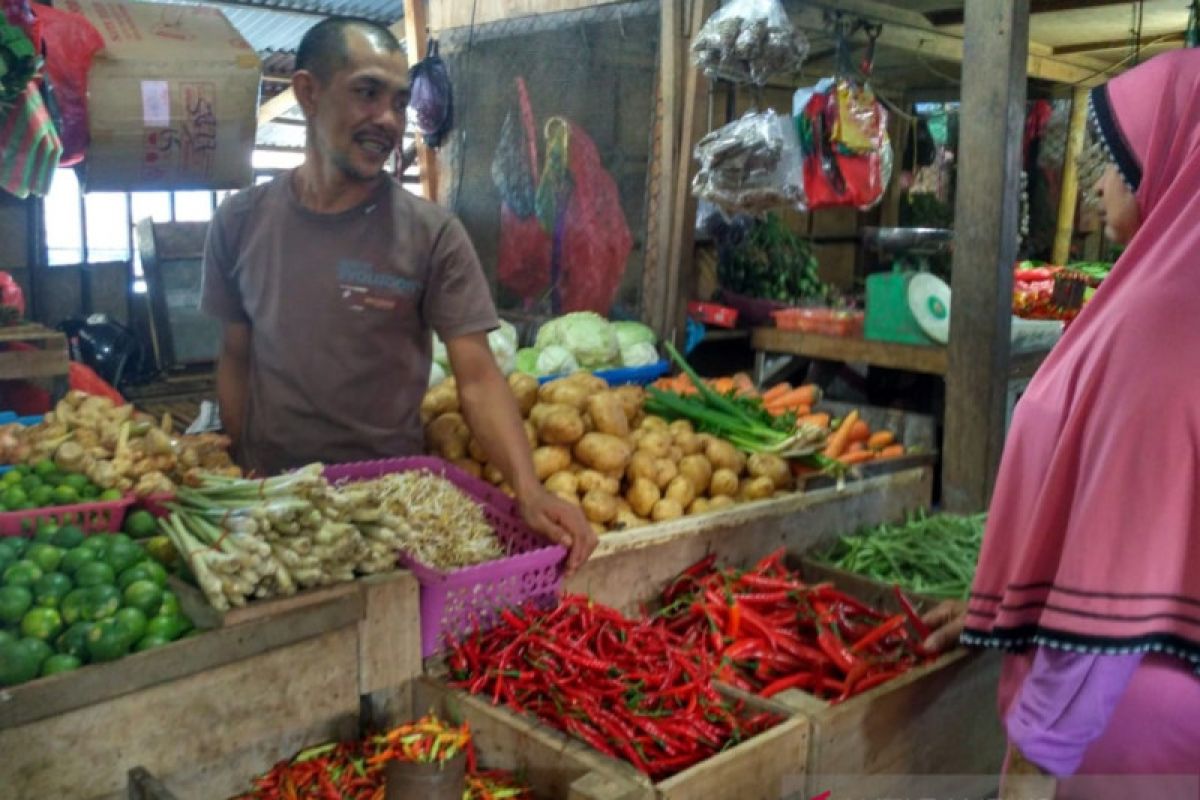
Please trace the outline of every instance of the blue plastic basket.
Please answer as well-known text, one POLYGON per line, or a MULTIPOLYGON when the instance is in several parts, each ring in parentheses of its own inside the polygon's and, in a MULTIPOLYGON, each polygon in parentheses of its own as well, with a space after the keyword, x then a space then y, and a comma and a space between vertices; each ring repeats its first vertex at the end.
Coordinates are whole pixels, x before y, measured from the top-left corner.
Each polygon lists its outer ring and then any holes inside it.
MULTIPOLYGON (((595 371, 595 375, 603 379, 611 386, 630 385, 646 385, 651 383, 669 372, 671 364, 666 360, 662 360, 657 363, 640 367, 621 368, 595 371)), ((543 384, 561 377, 567 377, 563 375, 539 377, 539 384, 543 384)))

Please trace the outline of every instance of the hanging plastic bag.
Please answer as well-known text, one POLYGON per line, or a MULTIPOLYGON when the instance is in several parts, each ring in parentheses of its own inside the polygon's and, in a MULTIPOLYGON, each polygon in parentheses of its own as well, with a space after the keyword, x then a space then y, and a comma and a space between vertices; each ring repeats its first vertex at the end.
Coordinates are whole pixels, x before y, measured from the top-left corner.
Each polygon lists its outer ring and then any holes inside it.
POLYGON ((772 110, 751 113, 707 135, 697 143, 694 155, 701 165, 691 187, 695 196, 708 200, 727 213, 759 214, 776 207, 803 204, 800 151, 792 126, 772 110))
POLYGON ((34 10, 41 26, 45 47, 47 72, 54 91, 54 96, 61 119, 59 130, 63 148, 60 166, 72 166, 83 161, 89 144, 87 106, 87 78, 94 56, 104 45, 103 38, 91 23, 81 15, 38 4, 34 10))
POLYGON ((847 207, 869 210, 881 200, 892 175, 893 155, 887 130, 888 114, 869 87, 847 79, 826 79, 812 89, 798 90, 794 105, 795 120, 803 161, 803 191, 808 209, 847 207))
POLYGON ((693 62, 711 78, 722 78, 741 83, 749 82, 762 86, 772 75, 798 72, 808 53, 810 45, 801 32, 795 29, 779 0, 734 0, 719 9, 705 22, 692 46, 693 62))
POLYGON ((25 92, 29 83, 37 73, 39 61, 35 44, 21 27, 8 23, 4 17, 0 17, 0 111, 13 106, 25 92))
POLYGON ((0 271, 0 324, 7 325, 14 324, 24 317, 25 311, 25 301, 23 291, 9 272, 0 271))
POLYGON ((31 81, 24 92, 16 102, 6 108, 0 107, 0 187, 22 200, 30 195, 45 196, 48 192, 62 152, 62 145, 42 98, 36 87, 36 82, 31 81))
POLYGON ((453 95, 452 84, 446 65, 439 55, 439 45, 437 39, 430 39, 426 57, 410 69, 411 95, 407 111, 408 123, 420 131, 427 146, 436 149, 441 145, 453 125, 453 95))

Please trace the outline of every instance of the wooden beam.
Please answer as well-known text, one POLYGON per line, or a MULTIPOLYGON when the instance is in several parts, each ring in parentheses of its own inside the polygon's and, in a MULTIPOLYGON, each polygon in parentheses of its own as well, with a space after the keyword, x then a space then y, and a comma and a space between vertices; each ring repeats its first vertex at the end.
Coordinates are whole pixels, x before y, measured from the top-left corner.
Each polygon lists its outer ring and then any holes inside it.
POLYGON ((679 166, 678 160, 683 82, 686 69, 684 50, 691 27, 690 6, 686 3, 662 3, 660 9, 659 80, 657 103, 661 110, 657 134, 655 159, 656 177, 654 218, 647 235, 653 236, 643 268, 643 315, 646 322, 661 336, 667 331, 666 306, 670 276, 676 269, 672 260, 676 230, 674 224, 675 176, 679 166))
POLYGON ((1068 133, 1067 146, 1064 158, 1058 215, 1052 258, 1053 264, 1065 264, 1069 258, 1069 254, 1079 196, 1079 184, 1078 159, 1084 144, 1088 98, 1088 90, 1078 89, 1073 93, 1071 114, 1068 133))
MULTIPOLYGON (((1079 54, 1112 50, 1123 50, 1129 48, 1131 43, 1130 38, 1126 38, 1080 43, 1056 47, 1052 50, 1054 55, 1066 55, 1079 54)), ((1182 44, 1185 40, 1185 33, 1181 31, 1164 34, 1160 36, 1143 35, 1141 43, 1142 48, 1167 44, 1182 44)))
POLYGON ((943 501, 950 511, 980 510, 987 507, 1004 442, 1010 351, 1012 268, 1017 256, 1019 179, 1026 101, 1026 74, 1030 0, 966 0, 959 157, 959 172, 972 178, 959 184, 956 202, 956 239, 953 258, 951 320, 944 442, 943 501))
MULTIPOLYGON (((410 67, 426 56, 429 29, 427 23, 427 0, 404 0, 404 15, 403 19, 404 33, 410 67)), ((438 202, 437 157, 436 151, 426 145, 422 137, 417 137, 418 163, 422 190, 425 198, 433 202, 438 202)))
POLYGON ((269 123, 292 108, 297 104, 293 88, 290 85, 282 91, 259 105, 257 120, 259 125, 269 123))
MULTIPOLYGON (((1128 0, 1034 0, 1031 7, 1031 13, 1036 14, 1079 10, 1118 5, 1129 5, 1128 0)), ((934 26, 953 26, 963 24, 964 18, 963 9, 951 9, 929 13, 924 15, 934 26)))

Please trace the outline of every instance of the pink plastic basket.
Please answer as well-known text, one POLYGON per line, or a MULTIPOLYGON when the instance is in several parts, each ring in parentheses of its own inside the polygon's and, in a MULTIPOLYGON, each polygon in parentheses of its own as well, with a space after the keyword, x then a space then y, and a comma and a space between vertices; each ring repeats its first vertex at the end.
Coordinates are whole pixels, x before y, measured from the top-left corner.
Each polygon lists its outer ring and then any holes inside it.
POLYGON ((95 502, 11 512, 0 513, 0 536, 32 536, 43 523, 58 525, 75 524, 87 534, 119 531, 127 511, 133 501, 133 497, 127 496, 118 500, 95 502))
POLYGON ((548 601, 560 594, 566 548, 549 545, 525 524, 514 501, 502 492, 437 458, 429 457, 410 457, 329 466, 324 476, 333 483, 367 480, 398 472, 427 470, 448 480, 480 504, 505 548, 506 556, 494 561, 450 571, 441 571, 421 563, 404 553, 400 553, 400 562, 414 573, 420 585, 422 656, 426 658, 437 653, 449 638, 465 636, 477 626, 487 629, 495 622, 501 609, 521 604, 527 600, 548 601))

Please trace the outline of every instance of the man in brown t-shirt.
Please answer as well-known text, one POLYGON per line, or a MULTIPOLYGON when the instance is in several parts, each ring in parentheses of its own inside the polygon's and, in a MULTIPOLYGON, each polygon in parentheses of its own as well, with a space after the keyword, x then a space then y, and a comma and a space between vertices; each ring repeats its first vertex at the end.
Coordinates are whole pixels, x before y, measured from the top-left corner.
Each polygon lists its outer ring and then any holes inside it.
POLYGON ((306 161, 294 171, 226 199, 214 218, 205 253, 202 308, 225 323, 217 381, 222 417, 244 467, 269 474, 315 461, 337 462, 420 454, 424 445, 419 410, 431 366, 431 329, 445 341, 465 415, 476 437, 516 493, 527 521, 542 534, 571 548, 570 571, 578 567, 595 547, 596 537, 579 509, 548 493, 537 480, 519 412, 487 344, 487 335, 499 322, 480 263, 462 225, 446 210, 410 194, 381 170, 401 139, 408 96, 407 64, 394 36, 383 27, 331 18, 313 27, 299 47, 293 86, 307 121, 306 161))

